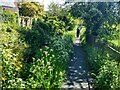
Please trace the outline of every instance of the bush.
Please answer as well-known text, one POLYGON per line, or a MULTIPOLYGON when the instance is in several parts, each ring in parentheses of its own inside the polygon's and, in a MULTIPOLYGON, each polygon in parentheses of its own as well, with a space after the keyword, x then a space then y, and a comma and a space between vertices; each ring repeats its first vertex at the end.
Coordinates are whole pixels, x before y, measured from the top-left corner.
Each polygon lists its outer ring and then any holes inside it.
MULTIPOLYGON (((40 45, 43 45, 47 43, 49 43, 51 36, 53 36, 52 28, 51 28, 49 24, 47 24, 44 22, 38 19, 38 21, 36 21, 32 27, 32 32, 35 32, 35 34, 40 34, 35 36, 40 36, 39 37, 40 42, 38 42, 42 44, 40 45)), ((33 36, 34 36, 34 35, 33 34, 33 36)), ((37 38, 38 37, 36 37, 36 38, 37 38)))
POLYGON ((85 47, 86 52, 87 56, 87 59, 89 66, 93 73, 98 74, 99 70, 100 69, 102 65, 104 65, 105 60, 106 62, 106 54, 103 54, 104 51, 102 49, 93 47, 93 46, 88 45, 86 46, 85 47))
POLYGON ((70 53, 72 53, 72 45, 71 38, 67 36, 62 38, 61 37, 57 38, 54 38, 52 43, 51 43, 49 47, 47 46, 46 46, 43 48, 39 50, 37 50, 37 52, 35 56, 35 58, 33 58, 33 62, 30 69, 30 73, 28 79, 26 80, 27 82, 27 87, 34 88, 56 88, 60 87, 60 84, 61 86, 63 80, 64 80, 65 75, 65 71, 67 68, 68 61, 70 58, 70 53), (68 45, 69 42, 69 47, 68 45))
POLYGON ((30 47, 26 50, 25 57, 23 58, 27 59, 24 61, 31 62, 32 58, 32 56, 33 58, 35 54, 37 49, 40 48, 41 48, 46 45, 48 45, 51 41, 52 36, 54 36, 54 32, 53 34, 51 27, 50 28, 49 24, 47 24, 40 20, 36 21, 35 21, 32 27, 32 29, 28 29, 22 28, 18 30, 21 35, 21 37, 29 46, 30 47))
POLYGON ((0 36, 2 36, 0 42, 2 45, 2 49, 1 47, 2 53, 2 87, 5 88, 56 88, 60 86, 66 74, 65 71, 67 67, 68 60, 70 59, 70 55, 72 52, 72 43, 71 36, 67 35, 64 36, 60 35, 57 36, 52 27, 50 24, 40 20, 36 21, 35 21, 32 27, 32 29, 27 29, 19 27, 9 22, 2 24, 2 29, 0 26, 0 36))
POLYGON ((0 13, 0 16, 2 16, 2 22, 5 23, 9 22, 14 23, 18 23, 18 19, 17 21, 18 17, 19 16, 15 13, 10 11, 2 11, 4 12, 0 13))
POLYGON ((44 17, 45 22, 50 24, 52 27, 52 28, 57 35, 63 35, 66 31, 70 31, 74 29, 77 24, 79 23, 79 19, 77 19, 73 18, 71 14, 67 11, 62 11, 65 13, 61 15, 62 14, 58 15, 54 16, 56 15, 49 15, 48 13, 46 17, 44 17))
POLYGON ((115 62, 116 58, 112 58, 114 57, 113 54, 114 56, 113 52, 111 55, 111 51, 109 51, 106 47, 100 48, 87 45, 85 48, 87 55, 87 59, 89 66, 90 64, 90 68, 92 72, 93 74, 94 72, 94 78, 96 79, 95 84, 95 88, 99 90, 104 89, 115 89, 120 88, 119 85, 120 82, 118 77, 120 70, 119 72, 119 67, 116 65, 118 65, 116 61, 115 62))
POLYGON ((108 61, 107 62, 106 60, 105 65, 104 65, 100 68, 99 75, 95 78, 97 78, 96 83, 96 88, 102 88, 106 89, 117 88, 119 87, 120 89, 119 85, 118 80, 119 71, 118 73, 118 67, 116 62, 108 61))
POLYGON ((25 49, 29 46, 19 38, 20 36, 20 35, 17 31, 13 25, 7 24, 2 24, 2 28, 0 30, 0 36, 3 38, 0 38, 0 42, 2 46, 1 48, 2 50, 2 75, 3 87, 7 87, 11 86, 11 83, 9 81, 13 80, 13 81, 15 80, 16 82, 16 80, 20 75, 21 70, 23 66, 22 64, 23 62, 23 56, 25 52, 25 49))
POLYGON ((51 25, 52 26, 52 30, 53 30, 55 34, 59 35, 63 35, 63 34, 65 31, 65 22, 64 22, 60 20, 59 19, 57 16, 50 16, 49 18, 45 19, 45 22, 51 25))

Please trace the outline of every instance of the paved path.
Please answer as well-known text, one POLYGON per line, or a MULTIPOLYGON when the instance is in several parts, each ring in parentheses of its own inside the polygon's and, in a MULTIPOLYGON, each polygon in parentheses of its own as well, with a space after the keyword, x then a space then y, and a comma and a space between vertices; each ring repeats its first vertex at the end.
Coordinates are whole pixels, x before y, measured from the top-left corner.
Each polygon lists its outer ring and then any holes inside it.
POLYGON ((69 89, 75 89, 79 90, 77 89, 84 90, 91 90, 90 88, 92 87, 88 84, 88 80, 90 79, 88 76, 88 69, 86 63, 84 59, 84 52, 81 46, 80 47, 80 43, 79 38, 76 38, 76 40, 74 44, 74 50, 73 57, 70 62, 68 68, 68 76, 66 80, 64 82, 62 86, 62 88, 69 89))

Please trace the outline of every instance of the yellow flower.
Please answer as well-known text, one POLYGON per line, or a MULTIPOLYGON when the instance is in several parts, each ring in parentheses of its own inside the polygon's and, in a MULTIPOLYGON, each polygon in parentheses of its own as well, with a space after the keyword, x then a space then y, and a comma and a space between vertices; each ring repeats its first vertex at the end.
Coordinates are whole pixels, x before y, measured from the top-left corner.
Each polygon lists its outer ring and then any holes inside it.
POLYGON ((2 77, 2 80, 5 81, 7 79, 4 77, 2 77))

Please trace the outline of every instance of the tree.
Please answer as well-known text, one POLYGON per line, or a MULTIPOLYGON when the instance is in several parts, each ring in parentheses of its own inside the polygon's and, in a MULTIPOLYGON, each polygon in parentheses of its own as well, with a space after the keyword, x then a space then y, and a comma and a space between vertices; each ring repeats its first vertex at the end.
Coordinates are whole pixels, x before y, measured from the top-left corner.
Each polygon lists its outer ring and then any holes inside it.
POLYGON ((21 3, 19 11, 20 15, 23 16, 33 17, 42 15, 44 10, 44 5, 39 5, 38 3, 34 2, 25 2, 21 3))
POLYGON ((89 2, 85 3, 87 2, 82 2, 80 3, 75 3, 71 8, 71 12, 73 16, 78 17, 79 17, 84 20, 84 24, 86 27, 86 41, 89 42, 90 38, 89 36, 91 35, 98 36, 112 36, 113 34, 113 32, 117 32, 117 31, 116 27, 114 30, 111 26, 114 24, 118 23, 118 19, 119 17, 118 13, 119 7, 118 3, 114 3, 106 2, 107 3, 100 2, 94 3, 96 2, 92 3, 89 2))
POLYGON ((53 16, 59 16, 61 14, 61 10, 62 10, 60 5, 53 2, 51 2, 51 3, 48 7, 48 11, 49 15, 53 15, 51 16, 55 15, 53 16))

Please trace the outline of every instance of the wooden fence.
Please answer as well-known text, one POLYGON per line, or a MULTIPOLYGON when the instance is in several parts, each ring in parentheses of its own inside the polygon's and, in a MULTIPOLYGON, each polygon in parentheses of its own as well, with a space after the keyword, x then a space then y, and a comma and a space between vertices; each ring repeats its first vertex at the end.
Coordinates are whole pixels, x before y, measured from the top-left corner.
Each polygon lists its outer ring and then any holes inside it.
POLYGON ((25 17, 22 16, 18 17, 18 22, 20 26, 25 27, 30 27, 32 24, 33 18, 31 17, 25 17))

